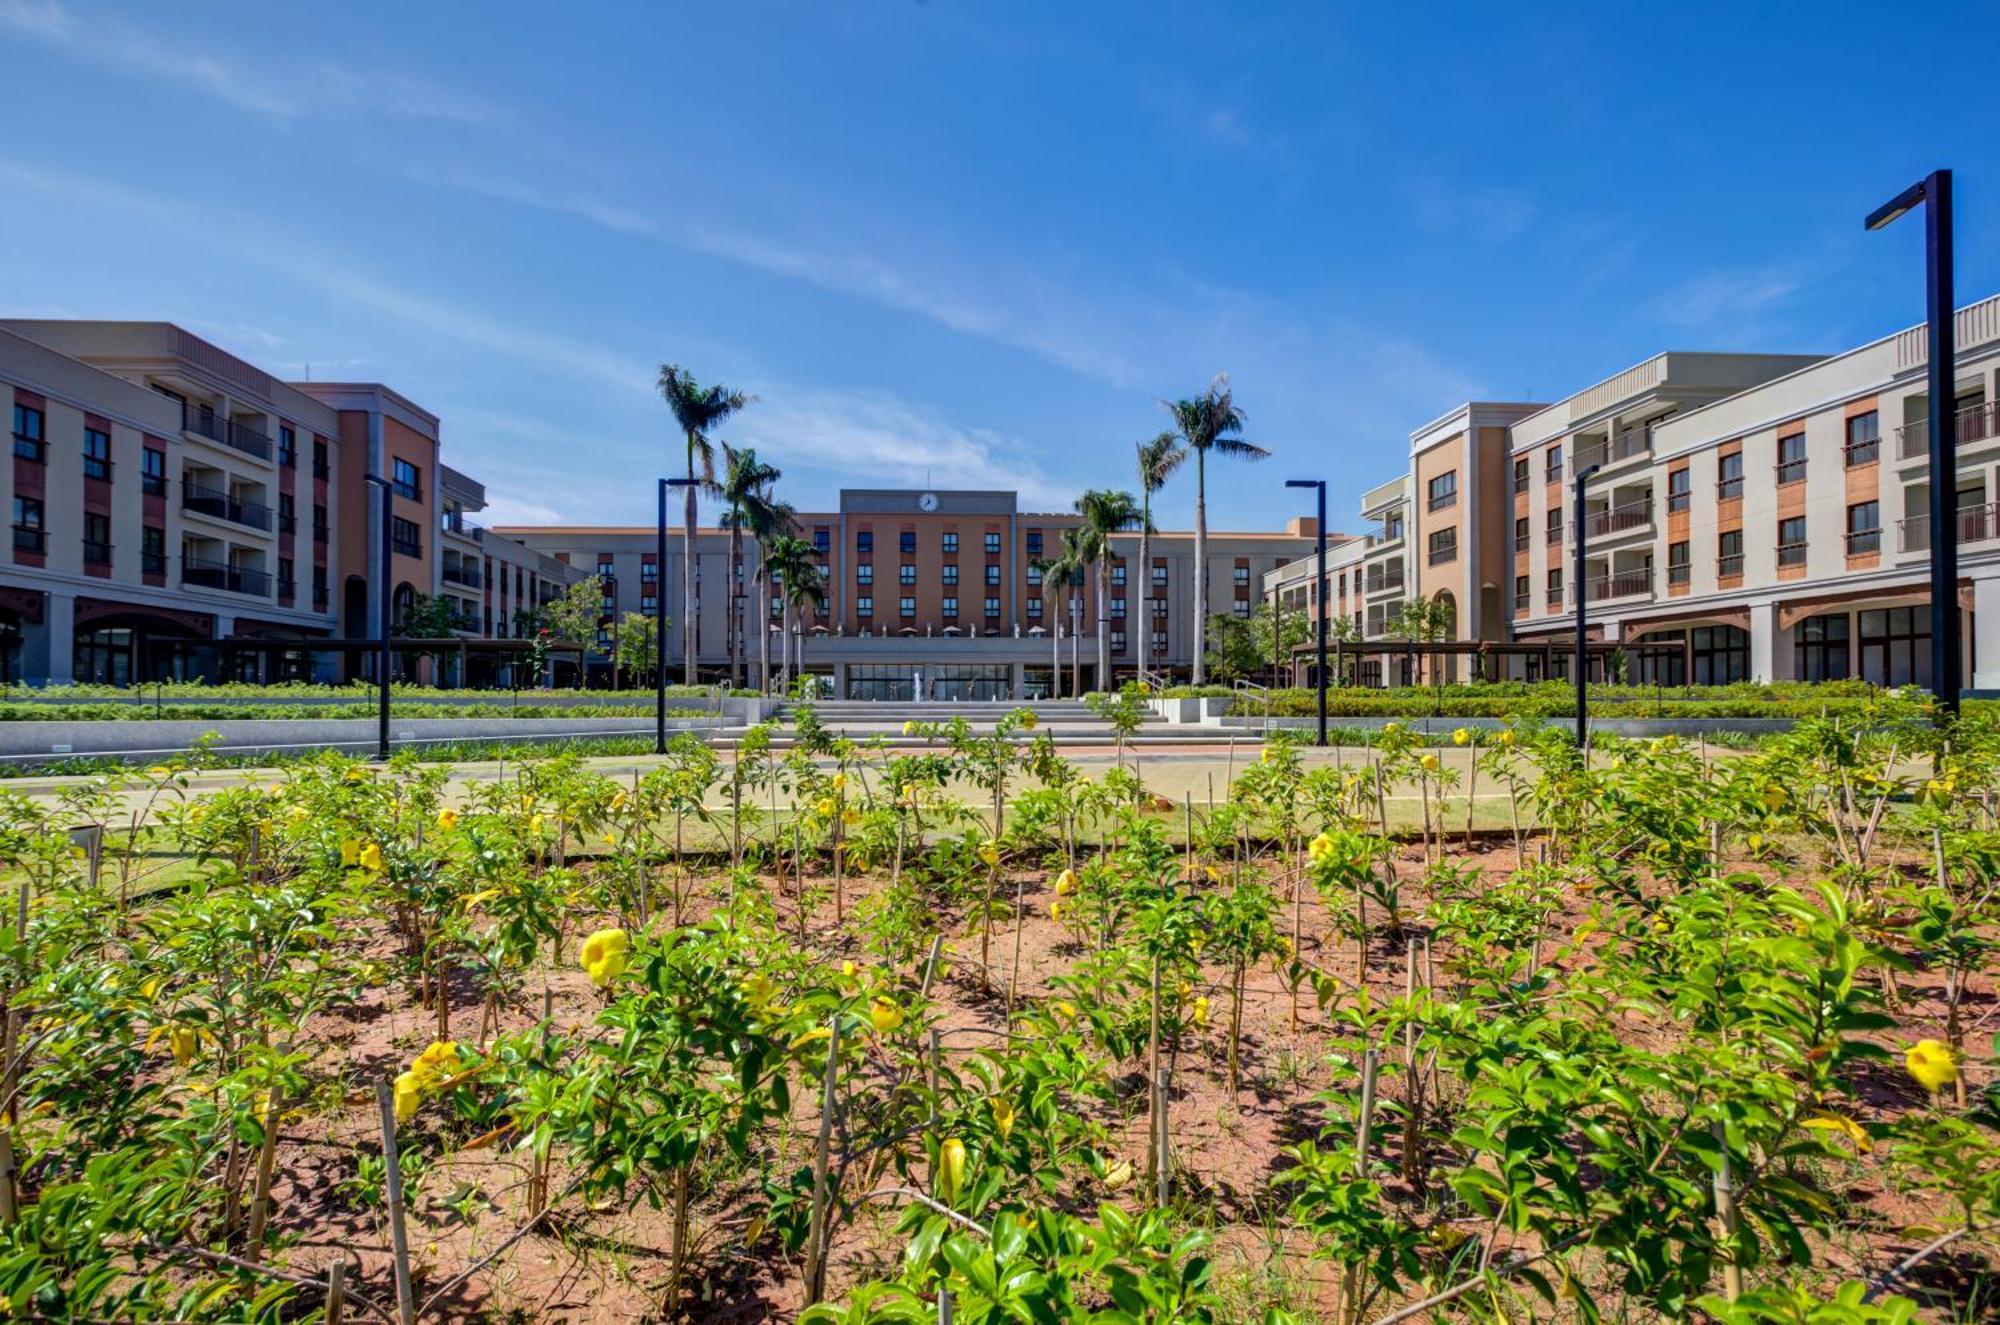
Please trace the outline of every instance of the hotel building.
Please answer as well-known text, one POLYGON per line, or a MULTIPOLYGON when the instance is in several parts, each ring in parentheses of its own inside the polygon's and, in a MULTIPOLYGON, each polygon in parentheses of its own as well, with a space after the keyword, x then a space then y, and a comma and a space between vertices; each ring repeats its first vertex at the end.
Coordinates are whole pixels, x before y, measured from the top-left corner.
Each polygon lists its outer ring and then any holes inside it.
MULTIPOLYGON (((1408 469, 1362 498, 1370 533, 1320 590, 1366 641, 1382 641, 1400 601, 1416 595, 1448 604, 1459 640, 1552 644, 1551 669, 1562 675, 1575 636, 1577 595, 1587 597, 1590 641, 1629 646, 1627 677, 1670 684, 1861 677, 1880 684, 1929 684, 1927 332, 1919 325, 1834 356, 1662 353, 1551 405, 1465 405, 1413 434, 1408 469), (1584 483, 1586 559, 1580 584, 1575 573, 1574 477, 1595 467, 1584 483)), ((1976 688, 2000 688, 2000 296, 1957 311, 1955 502, 1960 578, 1967 674, 1976 688)), ((1312 571, 1288 566, 1262 586, 1286 610, 1316 610, 1312 571)), ((1525 651, 1508 660, 1508 674, 1536 678, 1542 661, 1525 651)), ((1453 676, 1469 673, 1463 658, 1440 663, 1453 676)), ((1403 679, 1378 669, 1372 679, 1403 679)))

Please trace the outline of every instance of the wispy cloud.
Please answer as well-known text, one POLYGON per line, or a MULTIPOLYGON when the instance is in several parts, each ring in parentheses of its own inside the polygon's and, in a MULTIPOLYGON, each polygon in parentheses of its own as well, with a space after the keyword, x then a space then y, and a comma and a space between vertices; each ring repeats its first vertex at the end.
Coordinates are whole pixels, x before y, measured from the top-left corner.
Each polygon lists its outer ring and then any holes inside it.
POLYGON ((1713 334, 1734 335, 1760 323, 1802 288, 1802 277, 1782 268, 1775 266, 1744 270, 1718 270, 1697 275, 1662 293, 1652 301, 1653 312, 1662 320, 1679 328, 1713 334))
POLYGON ((51 47, 71 57, 177 86, 262 117, 285 121, 313 116, 368 116, 404 120, 434 120, 468 124, 495 121, 501 112, 493 103, 446 87, 415 73, 390 69, 360 69, 330 61, 261 60, 179 41, 167 30, 143 29, 100 14, 81 15, 54 0, 0 0, 0 32, 51 47))
POLYGON ((1510 186, 1481 186, 1424 175, 1407 185, 1413 218, 1418 226, 1433 233, 1463 235, 1489 242, 1502 242, 1525 232, 1538 211, 1533 196, 1527 190, 1510 186))

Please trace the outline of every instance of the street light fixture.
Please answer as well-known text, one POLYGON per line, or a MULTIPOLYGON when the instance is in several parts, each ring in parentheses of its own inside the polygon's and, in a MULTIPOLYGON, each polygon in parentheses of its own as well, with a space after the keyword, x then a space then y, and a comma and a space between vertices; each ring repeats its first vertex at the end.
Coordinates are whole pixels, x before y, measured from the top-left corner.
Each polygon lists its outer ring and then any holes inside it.
POLYGON ((1311 489, 1316 491, 1316 544, 1315 595, 1317 602, 1315 620, 1316 642, 1318 745, 1324 748, 1328 743, 1328 680, 1327 657, 1328 623, 1327 610, 1326 519, 1326 485, 1324 480, 1295 479, 1286 481, 1286 488, 1311 489))
POLYGON ((1928 432, 1930 555, 1930 595, 1933 689, 1942 712, 1954 717, 1958 713, 1963 679, 1957 580, 1956 472, 1954 282, 1952 172, 1940 168, 1908 188, 1865 218, 1866 230, 1879 230, 1921 204, 1925 207, 1928 356, 1928 432))
POLYGON ((1596 463, 1576 471, 1574 478, 1573 524, 1575 543, 1574 574, 1576 603, 1575 676, 1576 704, 1576 741, 1579 751, 1588 752, 1586 633, 1588 586, 1586 578, 1587 528, 1585 512, 1585 484, 1601 468, 1596 463))
POLYGON ((377 582, 379 598, 377 671, 378 691, 378 743, 377 760, 386 763, 391 755, 390 726, 391 722, 390 641, 392 614, 393 497, 395 492, 390 481, 376 474, 364 474, 364 482, 377 486, 381 492, 380 577, 377 582))
MULTIPOLYGON (((666 698, 668 650, 667 641, 666 586, 669 578, 667 572, 668 502, 670 488, 696 487, 698 480, 690 477, 660 478, 658 485, 658 509, 656 551, 659 613, 656 632, 656 754, 664 755, 667 749, 666 698)), ((685 621, 684 630, 692 628, 685 621)), ((689 608, 684 604, 684 615, 689 608)))

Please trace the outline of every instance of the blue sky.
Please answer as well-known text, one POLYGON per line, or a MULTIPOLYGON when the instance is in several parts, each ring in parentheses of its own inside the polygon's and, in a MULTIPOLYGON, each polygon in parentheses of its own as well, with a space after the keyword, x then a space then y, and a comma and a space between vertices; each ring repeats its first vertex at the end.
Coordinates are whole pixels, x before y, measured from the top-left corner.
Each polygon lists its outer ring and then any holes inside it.
MULTIPOLYGON (((1019 486, 1029 506, 1062 507, 1084 486, 1129 485, 1131 445, 1163 425, 1158 403, 1227 370, 1269 461, 1211 475, 1216 527, 1268 527, 1296 505, 1283 478, 1326 475, 1339 528, 1361 491, 1397 471, 1410 430, 1466 399, 1555 399, 1664 348, 1836 351, 1920 319, 1921 224, 1864 235, 1865 211, 1936 164, 1957 168, 1961 303, 2000 290, 2000 164, 1981 67, 2000 43, 1994 6, 1392 6, 839 2, 668 6, 88 4, 81 0, 0 0, 0 313, 174 319, 282 375, 384 380, 443 416, 450 461, 488 481, 496 519, 647 520, 651 479, 675 452, 652 376, 668 360, 761 397, 724 434, 781 464, 793 502, 823 508, 844 485, 1019 486), (1939 68, 1943 85, 1920 104, 1915 72, 1939 68)), ((1163 524, 1189 523, 1193 483, 1178 479, 1161 501, 1163 524)))

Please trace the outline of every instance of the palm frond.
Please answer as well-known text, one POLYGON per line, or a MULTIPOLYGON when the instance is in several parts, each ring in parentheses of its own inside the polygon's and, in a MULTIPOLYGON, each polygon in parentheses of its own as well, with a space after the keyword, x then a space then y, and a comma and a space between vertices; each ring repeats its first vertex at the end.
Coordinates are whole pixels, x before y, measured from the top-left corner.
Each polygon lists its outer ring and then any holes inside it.
POLYGON ((1168 480, 1186 461, 1188 453, 1179 434, 1165 429, 1151 439, 1136 444, 1137 468, 1142 492, 1149 495, 1160 490, 1168 480))

